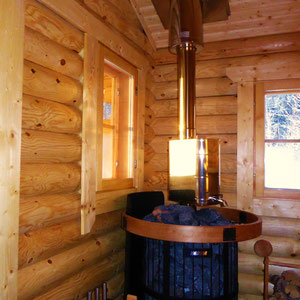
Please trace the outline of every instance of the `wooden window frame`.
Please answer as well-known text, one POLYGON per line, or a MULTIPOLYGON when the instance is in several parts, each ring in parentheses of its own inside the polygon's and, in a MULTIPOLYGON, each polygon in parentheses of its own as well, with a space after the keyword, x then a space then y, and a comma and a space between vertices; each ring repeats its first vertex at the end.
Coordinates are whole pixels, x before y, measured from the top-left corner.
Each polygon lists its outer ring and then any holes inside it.
POLYGON ((111 50, 104 46, 105 45, 100 44, 100 64, 99 69, 100 73, 99 84, 99 99, 97 105, 97 188, 97 192, 135 188, 136 179, 137 173, 136 169, 137 153, 137 113, 138 115, 137 106, 137 95, 136 91, 138 86, 138 70, 132 65, 116 54, 111 50), (103 85, 105 60, 106 60, 133 76, 134 80, 133 103, 133 139, 132 137, 133 161, 134 164, 133 169, 132 178, 120 178, 102 179, 102 167, 103 125, 103 98, 104 100, 103 91, 103 85))
POLYGON ((280 81, 275 81, 257 82, 255 86, 255 168, 254 172, 255 176, 255 194, 257 198, 269 198, 292 199, 300 199, 300 190, 289 189, 275 188, 266 188, 264 182, 264 160, 265 138, 265 134, 264 130, 265 126, 265 95, 270 94, 291 93, 296 92, 300 93, 300 85, 298 81, 294 82, 282 80, 280 81))

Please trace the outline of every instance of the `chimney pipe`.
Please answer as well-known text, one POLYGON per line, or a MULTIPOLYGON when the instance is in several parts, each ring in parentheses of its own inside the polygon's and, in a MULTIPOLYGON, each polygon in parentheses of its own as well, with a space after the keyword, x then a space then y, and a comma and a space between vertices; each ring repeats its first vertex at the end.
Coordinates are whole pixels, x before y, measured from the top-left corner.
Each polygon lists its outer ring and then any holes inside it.
POLYGON ((195 123, 196 119, 195 106, 195 55, 198 47, 202 47, 203 40, 202 21, 202 14, 200 2, 199 0, 172 0, 170 10, 169 49, 171 53, 176 53, 178 60, 178 72, 179 106, 179 139, 191 139, 196 138, 196 132, 195 123))

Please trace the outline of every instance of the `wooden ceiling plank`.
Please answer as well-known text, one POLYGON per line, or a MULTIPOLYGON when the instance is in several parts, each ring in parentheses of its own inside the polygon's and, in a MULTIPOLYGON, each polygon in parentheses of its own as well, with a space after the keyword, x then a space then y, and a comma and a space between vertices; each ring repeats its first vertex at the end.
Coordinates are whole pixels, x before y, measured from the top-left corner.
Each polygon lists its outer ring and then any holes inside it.
POLYGON ((270 18, 264 18, 260 20, 256 20, 250 23, 247 19, 247 21, 215 25, 214 28, 209 27, 210 24, 207 24, 207 27, 204 27, 204 42, 212 42, 226 40, 267 35, 284 33, 295 32, 299 31, 300 25, 300 17, 290 17, 286 16, 284 17, 268 19, 270 18))
POLYGON ((294 14, 299 12, 300 6, 300 2, 293 2, 295 3, 287 4, 279 4, 275 6, 272 6, 264 8, 245 9, 241 9, 237 11, 233 11, 230 17, 229 18, 230 21, 238 21, 245 18, 253 19, 261 17, 277 16, 284 15, 288 15, 292 13, 294 14))
MULTIPOLYGON (((124 35, 132 41, 138 46, 147 52, 151 55, 153 53, 153 49, 144 33, 142 31, 142 27, 139 23, 139 27, 134 23, 133 23, 126 12, 126 5, 124 6, 125 12, 119 10, 123 7, 118 8, 113 5, 109 0, 83 0, 84 4, 102 18, 102 20, 105 20, 105 23, 110 25, 119 32, 124 35)), ((131 15, 135 15, 132 8, 131 15)))
POLYGON ((271 0, 263 0, 265 1, 258 0, 254 1, 252 0, 236 1, 230 0, 230 7, 232 12, 234 12, 242 10, 256 9, 267 8, 281 4, 287 5, 292 3, 296 3, 300 0, 275 0, 277 1, 271 0))
MULTIPOLYGON (((237 57, 242 56, 262 54, 283 52, 296 51, 300 51, 300 32, 295 32, 297 33, 280 34, 240 39, 207 43, 204 44, 204 49, 196 54, 196 60, 207 60, 230 57, 237 57)), ((176 55, 169 53, 168 48, 158 50, 154 55, 154 58, 157 64, 166 64, 175 63, 177 60, 176 55)))
POLYGON ((130 0, 131 3, 135 11, 137 16, 140 21, 149 40, 151 45, 155 51, 157 48, 155 39, 153 39, 151 31, 148 27, 148 23, 146 22, 144 17, 141 11, 140 10, 139 1, 137 0, 130 0))

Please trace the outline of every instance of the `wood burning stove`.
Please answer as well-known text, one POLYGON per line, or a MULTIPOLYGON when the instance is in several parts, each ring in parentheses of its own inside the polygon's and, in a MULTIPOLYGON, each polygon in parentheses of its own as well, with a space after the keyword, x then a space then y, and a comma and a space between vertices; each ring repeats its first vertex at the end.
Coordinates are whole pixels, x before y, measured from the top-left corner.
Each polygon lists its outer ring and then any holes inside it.
POLYGON ((222 226, 194 226, 172 225, 160 223, 154 223, 142 220, 144 216, 152 211, 155 206, 163 204, 163 194, 158 192, 128 194, 128 206, 123 218, 123 227, 127 232, 126 255, 126 262, 125 295, 129 293, 137 295, 139 299, 152 300, 215 299, 237 299, 238 291, 238 251, 237 242, 254 238, 261 234, 261 219, 254 214, 229 208, 215 208, 219 213, 232 222, 232 225, 222 226))

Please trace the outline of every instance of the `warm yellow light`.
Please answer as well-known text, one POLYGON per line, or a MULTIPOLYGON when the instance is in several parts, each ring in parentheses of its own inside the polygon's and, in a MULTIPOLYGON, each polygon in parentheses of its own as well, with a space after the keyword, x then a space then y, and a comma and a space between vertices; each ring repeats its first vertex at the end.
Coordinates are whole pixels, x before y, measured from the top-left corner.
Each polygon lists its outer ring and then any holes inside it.
POLYGON ((197 139, 187 139, 183 140, 171 140, 169 144, 169 156, 170 176, 189 176, 196 175, 196 161, 197 143, 197 139))

